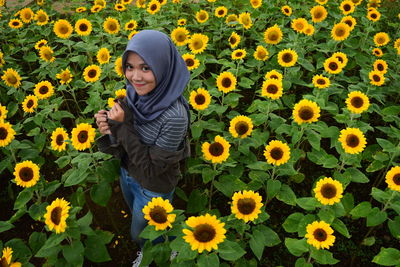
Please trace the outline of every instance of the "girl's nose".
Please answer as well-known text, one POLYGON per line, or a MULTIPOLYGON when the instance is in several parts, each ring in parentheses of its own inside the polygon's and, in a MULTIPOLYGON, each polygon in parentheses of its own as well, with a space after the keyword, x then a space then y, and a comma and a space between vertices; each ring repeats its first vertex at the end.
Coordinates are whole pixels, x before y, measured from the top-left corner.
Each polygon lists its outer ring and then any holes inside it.
POLYGON ((132 73, 131 79, 134 80, 141 80, 141 76, 138 70, 133 70, 132 73))

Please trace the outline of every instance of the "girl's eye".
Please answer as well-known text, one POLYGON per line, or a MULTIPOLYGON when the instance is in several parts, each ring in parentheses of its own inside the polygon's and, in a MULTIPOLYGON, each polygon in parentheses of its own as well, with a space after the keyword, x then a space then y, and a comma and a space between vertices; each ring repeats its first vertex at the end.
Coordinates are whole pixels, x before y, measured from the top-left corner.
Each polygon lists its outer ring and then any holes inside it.
POLYGON ((129 70, 133 69, 132 68, 132 66, 130 65, 126 65, 126 69, 129 70))
POLYGON ((151 69, 147 66, 143 66, 142 69, 144 71, 148 71, 151 69))

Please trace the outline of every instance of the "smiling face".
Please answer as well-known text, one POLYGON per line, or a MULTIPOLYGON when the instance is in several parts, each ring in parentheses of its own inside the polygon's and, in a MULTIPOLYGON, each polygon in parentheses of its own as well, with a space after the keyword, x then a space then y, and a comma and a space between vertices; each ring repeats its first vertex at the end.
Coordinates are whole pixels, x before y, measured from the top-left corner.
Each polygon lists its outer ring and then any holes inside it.
POLYGON ((129 52, 126 62, 125 69, 125 75, 127 79, 133 86, 137 94, 141 96, 149 93, 155 89, 156 85, 156 80, 153 72, 150 68, 144 61, 137 53, 129 52))

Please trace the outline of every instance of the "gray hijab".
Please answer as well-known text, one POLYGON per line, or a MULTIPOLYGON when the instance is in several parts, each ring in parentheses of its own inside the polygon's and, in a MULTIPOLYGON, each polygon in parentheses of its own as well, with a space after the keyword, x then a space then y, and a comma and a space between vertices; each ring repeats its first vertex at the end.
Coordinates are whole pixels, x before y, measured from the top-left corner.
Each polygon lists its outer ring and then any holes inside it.
POLYGON ((153 72, 156 80, 156 86, 154 90, 147 94, 142 96, 138 95, 129 81, 126 82, 127 92, 127 102, 134 114, 136 122, 140 124, 144 124, 157 118, 176 101, 180 101, 185 107, 189 116, 189 106, 182 94, 190 78, 190 75, 185 62, 168 36, 161 32, 153 30, 143 30, 132 37, 129 41, 122 57, 122 67, 125 74, 126 63, 129 52, 134 52, 138 54, 150 68, 153 72))

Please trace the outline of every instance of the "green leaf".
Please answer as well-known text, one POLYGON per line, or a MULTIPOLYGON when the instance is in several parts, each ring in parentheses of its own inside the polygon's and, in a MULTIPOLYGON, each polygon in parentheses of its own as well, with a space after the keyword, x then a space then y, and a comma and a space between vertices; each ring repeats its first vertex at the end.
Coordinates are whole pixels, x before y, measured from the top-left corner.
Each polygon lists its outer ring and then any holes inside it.
POLYGON ((57 160, 54 162, 58 164, 59 168, 63 168, 69 164, 71 159, 71 156, 67 155, 65 156, 63 156, 57 159, 57 160))
POLYGON ((387 214, 385 211, 381 211, 379 208, 375 207, 374 207, 367 217, 367 226, 369 227, 378 225, 384 222, 387 218, 387 214))
POLYGON ((321 136, 319 134, 312 130, 308 130, 306 131, 307 135, 307 139, 310 144, 314 149, 319 150, 320 150, 320 146, 321 136))
MULTIPOLYGON (((87 171, 80 169, 73 169, 73 170, 66 178, 64 184, 65 187, 76 185, 84 182, 89 174, 87 171)), ((64 176, 63 174, 63 178, 64 180, 64 176)))
POLYGON ((221 176, 220 176, 218 181, 214 181, 214 183, 213 183, 215 187, 216 188, 226 196, 230 198, 236 190, 237 191, 238 191, 246 189, 246 184, 242 181, 239 179, 235 178, 231 175, 223 175, 221 176))
POLYGON ((384 163, 378 160, 374 160, 366 169, 367 172, 374 172, 383 168, 386 166, 384 163))
POLYGON ((298 205, 302 208, 306 210, 310 210, 310 211, 315 209, 315 208, 323 206, 318 202, 318 201, 316 198, 312 197, 306 197, 302 198, 297 198, 296 201, 297 205, 298 205))
POLYGON ((312 267, 314 266, 310 263, 307 263, 305 258, 298 258, 295 263, 295 267, 312 267))
POLYGON ((235 261, 244 255, 246 252, 238 243, 230 241, 231 240, 225 240, 224 242, 218 245, 218 249, 219 255, 222 259, 229 261, 235 261))
POLYGON ((202 267, 218 267, 220 263, 219 261, 219 257, 214 253, 207 254, 203 253, 199 258, 197 262, 197 266, 202 267))
POLYGON ((25 188, 25 189, 21 191, 18 195, 16 200, 15 201, 14 206, 14 210, 24 208, 26 204, 27 203, 31 200, 33 196, 33 192, 32 188, 25 188))
POLYGON ((351 215, 354 217, 367 217, 367 216, 371 211, 372 210, 371 203, 366 201, 365 201, 359 204, 350 211, 350 215, 351 215))
POLYGON ((64 233, 58 234, 52 233, 52 235, 46 241, 44 244, 35 255, 37 257, 46 257, 50 255, 51 255, 52 251, 51 250, 52 248, 57 246, 66 238, 66 234, 64 233))
POLYGON ((277 199, 289 205, 295 206, 296 204, 296 196, 292 189, 287 185, 285 184, 284 183, 281 187, 281 189, 277 196, 277 199))
POLYGON ((400 216, 396 216, 394 220, 389 219, 388 222, 388 227, 391 233, 395 238, 400 239, 400 216))
POLYGON ((84 248, 82 243, 78 240, 74 240, 70 245, 67 245, 63 247, 63 255, 67 262, 73 265, 74 266, 82 266, 82 265, 84 261, 84 248))
POLYGON ((374 187, 373 187, 371 191, 371 194, 374 199, 381 203, 385 203, 390 199, 391 195, 389 192, 386 192, 374 187))
POLYGON ((318 213, 318 217, 322 220, 329 224, 330 224, 334 221, 335 217, 335 213, 332 208, 328 207, 321 209, 318 213))
POLYGON ((203 121, 196 121, 191 124, 191 133, 194 140, 195 140, 199 139, 204 128, 204 124, 203 121))
POLYGON ((372 237, 367 237, 367 238, 363 240, 361 244, 365 246, 370 246, 374 245, 376 240, 375 237, 371 236, 372 237))
POLYGON ((215 178, 219 173, 220 172, 209 167, 207 167, 202 169, 202 173, 203 183, 206 184, 215 178))
POLYGON ((333 228, 347 238, 351 238, 351 235, 350 235, 346 226, 342 221, 337 218, 335 218, 335 219, 331 225, 333 228))
POLYGON ((265 246, 264 240, 264 236, 260 235, 259 232, 260 231, 253 231, 253 234, 249 236, 251 237, 249 243, 251 249, 256 257, 260 260, 263 254, 263 253, 265 246))
MULTIPOLYGON (((85 249, 84 254, 90 261, 95 262, 101 262, 110 261, 111 259, 106 248, 105 243, 109 243, 103 241, 109 241, 104 239, 106 238, 101 236, 103 235, 97 231, 96 230, 96 234, 87 236, 87 239, 83 241, 85 245, 84 247, 85 249)), ((112 239, 112 237, 114 235, 110 235, 112 239)))
POLYGON ((299 58, 298 60, 299 64, 309 71, 314 72, 315 70, 315 69, 312 63, 309 61, 303 58, 299 58))
POLYGON ((38 250, 43 246, 46 241, 46 235, 47 234, 38 232, 34 232, 30 235, 29 240, 29 245, 31 249, 33 254, 37 253, 38 250))
POLYGON ((187 212, 190 213, 196 213, 202 211, 206 209, 207 202, 208 200, 207 196, 198 189, 194 189, 196 190, 193 190, 189 197, 189 200, 187 206, 187 212))
POLYGON ((340 261, 334 258, 333 259, 333 254, 330 252, 326 250, 320 249, 321 250, 313 249, 311 252, 311 257, 321 264, 328 264, 332 265, 337 263, 340 261))
POLYGON ((285 245, 291 254, 298 257, 302 255, 303 253, 308 252, 309 248, 309 247, 305 238, 301 239, 285 238, 285 245))
POLYGON ((267 198, 270 199, 274 198, 278 193, 279 191, 280 193, 281 185, 282 185, 280 181, 279 180, 275 180, 269 179, 267 182, 267 198))
POLYGON ((362 172, 355 168, 347 168, 345 172, 344 173, 345 176, 349 177, 351 181, 358 183, 368 183, 369 181, 369 180, 362 172))
POLYGON ((0 233, 1 233, 13 228, 14 227, 16 227, 13 224, 7 221, 0 221, 0 233))
POLYGON ((399 265, 400 263, 400 252, 398 249, 392 248, 385 248, 381 247, 381 249, 378 255, 377 255, 373 258, 372 262, 385 266, 390 266, 399 265))
POLYGON ((343 197, 341 201, 342 204, 345 210, 345 214, 348 214, 354 207, 354 198, 352 194, 348 193, 346 193, 343 197))
POLYGON ((155 226, 151 225, 147 225, 142 231, 140 234, 140 237, 145 239, 149 239, 151 241, 155 240, 157 238, 162 235, 166 233, 166 230, 160 231, 155 230, 155 226))
POLYGON ((291 233, 297 232, 299 223, 304 217, 305 216, 301 213, 297 213, 297 212, 288 216, 282 225, 286 232, 291 233))
POLYGON ((396 146, 394 144, 387 140, 386 139, 376 138, 377 142, 383 149, 383 151, 388 152, 395 152, 396 150, 396 146))
POLYGON ((91 199, 96 203, 104 207, 106 206, 112 194, 112 192, 111 185, 107 182, 100 182, 102 183, 92 185, 90 192, 91 199))
POLYGON ((177 238, 173 240, 170 244, 170 247, 171 249, 179 252, 177 258, 175 259, 179 262, 195 259, 198 254, 198 251, 196 250, 192 250, 188 243, 185 242, 182 237, 177 237, 177 238))

